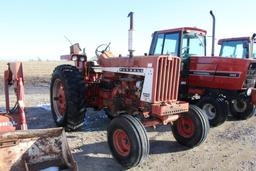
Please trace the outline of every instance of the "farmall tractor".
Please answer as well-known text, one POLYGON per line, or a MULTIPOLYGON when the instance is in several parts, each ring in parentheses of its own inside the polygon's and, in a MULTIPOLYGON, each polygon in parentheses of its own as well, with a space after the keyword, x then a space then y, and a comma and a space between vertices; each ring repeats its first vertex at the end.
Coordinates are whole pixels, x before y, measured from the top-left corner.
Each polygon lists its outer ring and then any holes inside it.
MULTIPOLYGON (((109 45, 101 45, 96 49, 97 61, 88 61, 86 55, 79 53, 80 49, 78 44, 72 45, 70 54, 62 57, 71 60, 75 61, 75 66, 67 65, 57 66, 52 75, 51 84, 51 104, 53 116, 57 125, 65 127, 70 130, 75 130, 82 126, 86 107, 93 107, 96 109, 104 109, 112 120, 108 127, 107 132, 108 143, 113 156, 124 167, 129 168, 138 165, 142 159, 146 158, 149 153, 149 142, 145 127, 160 125, 171 125, 173 134, 176 140, 183 145, 192 148, 202 143, 206 139, 209 128, 209 123, 207 117, 200 108, 183 101, 177 101, 179 85, 181 60, 179 57, 166 55, 142 56, 133 56, 131 43, 130 42, 129 56, 114 57, 109 50, 109 45)), ((129 40, 132 40, 132 32, 133 28, 132 15, 131 13, 131 23, 129 33, 129 40)))
MULTIPOLYGON (((181 75, 179 99, 182 100, 188 101, 195 104, 205 111, 208 117, 211 126, 216 126, 222 124, 227 118, 229 110, 234 117, 241 119, 245 119, 254 115, 255 111, 256 98, 255 93, 256 69, 256 61, 247 54, 248 58, 232 58, 232 53, 230 57, 226 56, 214 56, 214 45, 212 49, 212 56, 206 56, 206 31, 201 29, 185 27, 183 28, 171 29, 154 32, 150 49, 149 55, 165 55, 167 54, 181 57, 181 75)), ((251 42, 249 46, 243 44, 242 47, 252 48, 252 42, 255 42, 255 36, 251 39, 247 38, 246 42, 251 42)), ((221 54, 225 52, 232 49, 223 46, 221 54)), ((213 26, 215 26, 215 18, 211 11, 211 13, 214 18, 214 22, 213 26)), ((226 44, 225 40, 222 40, 221 43, 226 44)), ((215 29, 213 29, 213 36, 215 33, 215 29)), ((245 53, 245 51, 240 51, 240 53, 245 53)), ((213 37, 213 46, 214 44, 214 36, 213 37)))
POLYGON ((60 169, 66 169, 74 171, 77 171, 77 166, 75 162, 68 146, 64 130, 62 128, 38 129, 28 130, 26 121, 24 97, 24 80, 22 63, 18 62, 11 63, 8 63, 8 69, 4 71, 4 89, 6 102, 5 111, 0 111, 0 171, 34 171, 51 168, 60 169), (10 93, 13 88, 14 94, 10 93), (12 97, 14 95, 14 102, 12 97))

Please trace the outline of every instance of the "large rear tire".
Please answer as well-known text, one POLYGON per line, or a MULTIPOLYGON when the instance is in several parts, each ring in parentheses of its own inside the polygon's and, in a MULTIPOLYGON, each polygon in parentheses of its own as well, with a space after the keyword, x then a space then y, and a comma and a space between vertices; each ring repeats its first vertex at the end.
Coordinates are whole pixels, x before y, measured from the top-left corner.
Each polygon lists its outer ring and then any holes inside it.
POLYGON ((253 116, 254 116, 255 112, 255 106, 252 104, 247 100, 242 100, 244 99, 238 100, 239 99, 235 99, 233 100, 229 103, 230 107, 230 112, 234 118, 239 119, 240 119, 244 120, 249 118, 253 116))
POLYGON ((84 121, 85 107, 85 97, 84 99, 85 91, 85 85, 81 74, 77 68, 73 66, 69 65, 60 65, 55 68, 52 75, 50 89, 50 99, 52 112, 54 120, 57 126, 65 127, 66 131, 73 131, 78 129, 83 126, 84 121))
POLYGON ((189 110, 187 113, 180 114, 180 115, 179 119, 174 122, 172 126, 172 131, 175 138, 179 143, 190 148, 192 148, 199 145, 204 142, 207 137, 210 128, 208 119, 206 115, 199 107, 192 105, 190 105, 189 110))
POLYGON ((206 115, 208 116, 209 122, 212 127, 215 127, 224 123, 226 120, 228 116, 228 107, 226 101, 222 98, 204 97, 199 101, 198 107, 199 106, 204 112, 205 110, 206 115))
POLYGON ((149 152, 149 141, 144 127, 137 118, 135 118, 129 115, 120 115, 122 116, 115 117, 111 122, 107 130, 107 134, 109 147, 113 156, 122 166, 126 168, 130 168, 138 165, 142 160, 148 156, 149 152))

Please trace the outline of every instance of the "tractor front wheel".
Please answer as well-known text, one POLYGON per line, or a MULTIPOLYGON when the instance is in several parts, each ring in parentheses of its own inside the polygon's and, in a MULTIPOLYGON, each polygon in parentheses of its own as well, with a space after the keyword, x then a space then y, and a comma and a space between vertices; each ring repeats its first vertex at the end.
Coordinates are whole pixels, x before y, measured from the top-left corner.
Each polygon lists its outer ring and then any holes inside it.
POLYGON ((231 100, 230 104, 229 102, 230 107, 230 111, 233 117, 237 118, 238 119, 247 119, 251 117, 255 114, 255 106, 248 101, 249 100, 239 99, 233 99, 235 100, 231 100))
POLYGON ((172 131, 175 138, 179 143, 190 148, 192 148, 199 145, 204 142, 208 134, 209 130, 209 123, 208 119, 206 115, 199 107, 192 105, 190 105, 188 113, 184 113, 180 115, 179 119, 174 122, 172 126, 172 131))
POLYGON ((84 122, 85 105, 84 103, 85 87, 83 79, 81 74, 76 67, 69 65, 61 65, 56 67, 52 75, 50 89, 50 99, 52 112, 54 120, 57 126, 62 126, 68 131, 72 131, 76 130, 82 126, 84 122))
POLYGON ((149 141, 144 127, 140 121, 136 118, 130 115, 121 115, 116 117, 111 121, 111 122, 107 130, 107 135, 109 147, 113 156, 122 166, 126 168, 130 168, 138 165, 142 160, 148 156, 149 152, 149 141))

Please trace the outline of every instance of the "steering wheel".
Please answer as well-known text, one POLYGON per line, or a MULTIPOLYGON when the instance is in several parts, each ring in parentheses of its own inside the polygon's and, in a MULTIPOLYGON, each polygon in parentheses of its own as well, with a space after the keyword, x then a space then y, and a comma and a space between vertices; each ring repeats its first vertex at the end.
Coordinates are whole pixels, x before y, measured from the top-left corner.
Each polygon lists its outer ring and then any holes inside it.
POLYGON ((190 47, 186 46, 187 47, 183 47, 181 50, 182 55, 186 55, 184 54, 188 53, 188 51, 190 47))
POLYGON ((190 55, 189 56, 188 51, 190 47, 186 46, 187 47, 183 47, 181 50, 181 55, 183 59, 187 59, 190 55))
POLYGON ((98 57, 102 54, 107 51, 110 51, 110 46, 111 42, 107 43, 109 44, 102 44, 97 47, 95 51, 96 56, 98 57))

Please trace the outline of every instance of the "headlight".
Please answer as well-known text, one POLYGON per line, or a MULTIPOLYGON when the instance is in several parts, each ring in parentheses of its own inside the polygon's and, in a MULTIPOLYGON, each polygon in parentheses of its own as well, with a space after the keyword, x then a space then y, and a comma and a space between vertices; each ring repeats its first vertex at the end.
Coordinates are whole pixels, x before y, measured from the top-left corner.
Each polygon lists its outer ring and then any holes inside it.
POLYGON ((250 96, 252 92, 252 88, 248 88, 246 92, 247 96, 250 96))
POLYGON ((83 61, 81 62, 85 61, 85 57, 81 56, 80 59, 80 61, 83 61))
POLYGON ((78 57, 76 56, 72 56, 72 60, 75 61, 76 61, 78 57))

